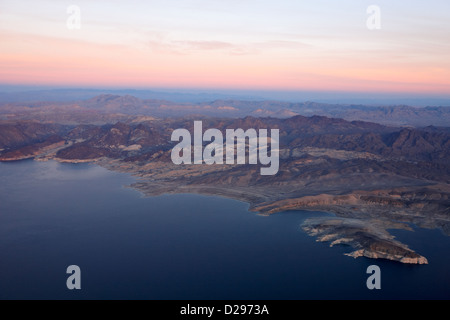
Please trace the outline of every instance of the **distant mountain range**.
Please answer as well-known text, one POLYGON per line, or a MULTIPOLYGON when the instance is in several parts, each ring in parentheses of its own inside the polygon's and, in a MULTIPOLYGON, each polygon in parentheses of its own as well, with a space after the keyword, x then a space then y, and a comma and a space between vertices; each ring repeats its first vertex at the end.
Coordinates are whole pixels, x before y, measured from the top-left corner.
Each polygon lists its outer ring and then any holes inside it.
POLYGON ((325 91, 273 90, 218 89, 155 88, 151 89, 103 88, 58 88, 27 86, 0 85, 0 103, 25 102, 47 101, 58 102, 66 102, 84 100, 103 94, 108 94, 124 96, 129 95, 145 100, 149 99, 156 100, 166 100, 181 103, 198 103, 223 100, 262 101, 267 100, 289 102, 297 102, 312 101, 329 104, 385 106, 400 105, 407 105, 420 107, 433 106, 450 106, 450 95, 446 94, 400 93, 352 92, 325 91))
POLYGON ((288 118, 297 115, 310 116, 317 115, 354 121, 368 121, 393 126, 411 126, 415 127, 436 126, 450 126, 450 107, 427 107, 421 108, 402 105, 398 106, 376 106, 329 104, 310 102, 295 103, 279 101, 221 100, 200 103, 176 102, 168 100, 142 99, 129 95, 122 95, 102 94, 89 99, 69 102, 23 102, 5 103, 0 106, 0 117, 4 119, 30 119, 63 123, 107 123, 113 120, 122 121, 128 119, 132 116, 147 116, 163 118, 191 116, 204 117, 219 117, 232 118, 249 116, 260 117, 288 118))

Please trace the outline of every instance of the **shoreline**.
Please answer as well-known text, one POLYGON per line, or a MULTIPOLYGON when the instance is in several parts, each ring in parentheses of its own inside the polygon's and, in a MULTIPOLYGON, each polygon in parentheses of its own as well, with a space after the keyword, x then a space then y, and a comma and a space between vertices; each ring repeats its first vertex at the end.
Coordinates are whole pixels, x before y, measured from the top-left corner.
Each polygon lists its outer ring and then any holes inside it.
MULTIPOLYGON (((106 158, 88 159, 62 159, 50 157, 46 160, 52 160, 62 163, 94 163, 110 171, 126 173, 136 178, 135 182, 126 187, 139 191, 145 197, 166 194, 195 194, 227 198, 243 202, 248 205, 247 211, 264 216, 287 211, 303 211, 327 213, 333 215, 318 222, 315 228, 320 228, 321 232, 313 231, 306 225, 301 225, 303 231, 311 236, 316 237, 318 242, 330 242, 331 247, 338 244, 354 247, 354 251, 345 255, 355 258, 362 256, 375 259, 381 258, 408 264, 428 264, 427 259, 409 248, 404 244, 394 239, 387 230, 392 229, 398 229, 409 230, 406 223, 416 223, 407 219, 417 219, 417 215, 402 213, 399 217, 392 213, 392 203, 382 204, 378 206, 361 201, 362 194, 367 197, 371 192, 361 191, 358 199, 356 190, 353 194, 341 195, 326 195, 306 196, 294 198, 277 198, 266 186, 260 187, 246 187, 240 186, 232 188, 228 186, 219 186, 207 184, 183 184, 176 181, 168 181, 146 178, 145 173, 133 171, 127 165, 120 165, 120 162, 106 158), (356 220, 360 224, 359 235, 355 237, 354 226, 356 220), (344 225, 338 228, 329 223, 338 220, 344 225), (373 212, 362 214, 360 213, 370 208, 373 212)), ((164 163, 161 170, 167 169, 164 163)), ((43 160, 35 158, 36 162, 43 160)), ((419 223, 418 228, 424 227, 419 223)))

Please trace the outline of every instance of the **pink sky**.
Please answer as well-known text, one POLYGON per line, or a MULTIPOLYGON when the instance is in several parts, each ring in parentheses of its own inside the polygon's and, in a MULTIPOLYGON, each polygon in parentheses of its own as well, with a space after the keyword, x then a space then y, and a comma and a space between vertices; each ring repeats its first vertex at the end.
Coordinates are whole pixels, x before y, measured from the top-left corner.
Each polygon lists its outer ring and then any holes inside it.
MULTIPOLYGON (((0 84, 18 84, 83 86, 221 88, 301 90, 446 93, 450 92, 449 24, 443 20, 420 20, 424 27, 409 29, 389 15, 389 4, 385 5, 382 29, 369 31, 365 25, 367 16, 364 5, 354 8, 346 19, 332 16, 327 10, 324 14, 330 19, 317 22, 307 30, 293 28, 296 20, 288 15, 286 23, 280 13, 275 28, 263 30, 264 12, 252 23, 261 24, 259 29, 252 25, 247 29, 228 30, 224 24, 233 17, 231 13, 214 16, 214 8, 204 12, 195 8, 183 9, 176 14, 188 15, 187 22, 149 15, 150 24, 144 17, 133 19, 133 12, 128 12, 120 23, 109 21, 106 12, 82 2, 79 7, 82 13, 80 30, 69 30, 66 25, 69 15, 65 12, 67 4, 54 8, 44 15, 32 14, 33 10, 22 12, 7 0, 0 8, 0 47, 0 84), (204 18, 208 14, 220 22, 206 22, 190 17, 188 13, 204 18)), ((245 21, 245 11, 234 23, 238 25, 245 21)), ((122 17, 111 8, 111 16, 122 17)), ((49 6, 50 1, 42 1, 43 6, 49 6)))

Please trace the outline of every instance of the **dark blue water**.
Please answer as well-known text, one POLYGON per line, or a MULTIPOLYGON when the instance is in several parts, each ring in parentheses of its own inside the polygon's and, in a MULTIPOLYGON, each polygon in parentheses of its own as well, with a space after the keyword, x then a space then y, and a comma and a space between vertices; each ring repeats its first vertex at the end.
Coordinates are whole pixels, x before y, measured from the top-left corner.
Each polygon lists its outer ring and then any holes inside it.
POLYGON ((425 266, 407 265, 387 261, 362 258, 354 259, 343 255, 350 248, 343 246, 330 248, 324 243, 318 243, 300 229, 300 224, 308 217, 327 214, 300 211, 281 213, 266 217, 249 212, 247 203, 222 198, 197 195, 169 195, 145 198, 137 191, 124 187, 135 181, 132 177, 87 164, 61 164, 53 161, 45 162, 22 161, 11 163, 0 163, 0 299, 281 299, 285 300, 310 299, 450 299, 449 253, 450 239, 437 230, 395 231, 395 235, 429 259, 430 264, 425 266), (366 268, 374 263, 381 268, 381 290, 369 290, 366 286, 366 268), (66 267, 74 264, 81 268, 81 290, 68 290, 66 286, 66 267))

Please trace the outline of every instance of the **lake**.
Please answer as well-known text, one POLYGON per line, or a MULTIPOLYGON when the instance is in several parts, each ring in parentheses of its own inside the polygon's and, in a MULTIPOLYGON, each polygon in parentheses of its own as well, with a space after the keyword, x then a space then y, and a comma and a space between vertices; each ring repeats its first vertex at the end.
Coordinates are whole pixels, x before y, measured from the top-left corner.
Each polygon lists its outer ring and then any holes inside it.
POLYGON ((406 265, 390 261, 361 258, 354 259, 342 254, 352 249, 345 246, 330 247, 325 243, 318 243, 301 229, 300 224, 309 217, 331 215, 319 212, 293 211, 263 216, 248 211, 248 204, 225 198, 192 194, 165 195, 147 198, 128 186, 136 180, 129 175, 110 171, 93 164, 75 164, 26 160, 0 164, 0 299, 231 299, 235 300, 364 299, 450 299, 450 239, 440 231, 415 228, 415 232, 397 230, 392 233, 430 261, 428 265, 406 265), (368 290, 366 268, 374 263, 381 268, 381 290, 368 290), (71 265, 78 265, 81 270, 81 290, 68 290, 66 268, 71 265))

